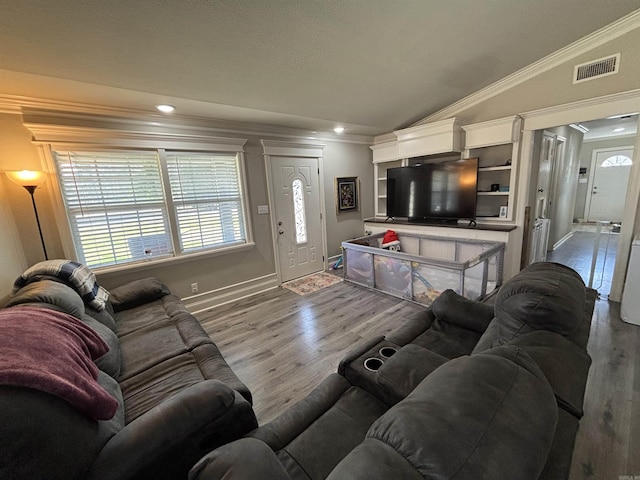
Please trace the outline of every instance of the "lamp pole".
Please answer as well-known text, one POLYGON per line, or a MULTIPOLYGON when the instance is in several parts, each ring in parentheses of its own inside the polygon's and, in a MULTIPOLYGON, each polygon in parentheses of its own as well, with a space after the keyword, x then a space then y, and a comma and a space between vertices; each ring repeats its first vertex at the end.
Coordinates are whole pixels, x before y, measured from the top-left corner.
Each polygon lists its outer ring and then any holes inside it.
POLYGON ((38 186, 23 186, 29 193, 31 197, 33 207, 36 220, 40 238, 45 258, 45 260, 48 260, 48 256, 44 240, 40 222, 38 213, 35 201, 34 193, 37 187, 38 186))

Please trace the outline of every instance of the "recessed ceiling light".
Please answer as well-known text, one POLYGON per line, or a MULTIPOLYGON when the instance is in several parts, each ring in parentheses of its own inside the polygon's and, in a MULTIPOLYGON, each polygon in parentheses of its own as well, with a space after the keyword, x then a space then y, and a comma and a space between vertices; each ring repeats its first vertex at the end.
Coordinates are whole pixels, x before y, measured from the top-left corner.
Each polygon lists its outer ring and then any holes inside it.
POLYGON ((345 128, 343 127, 335 127, 334 130, 334 132, 339 134, 344 132, 345 128))
POLYGON ((175 109, 176 108, 172 105, 164 104, 159 104, 161 105, 156 105, 156 109, 164 113, 170 113, 174 111, 175 109))
POLYGON ((613 128, 613 132, 621 132, 625 130, 625 128, 623 127, 618 127, 614 129, 613 128))

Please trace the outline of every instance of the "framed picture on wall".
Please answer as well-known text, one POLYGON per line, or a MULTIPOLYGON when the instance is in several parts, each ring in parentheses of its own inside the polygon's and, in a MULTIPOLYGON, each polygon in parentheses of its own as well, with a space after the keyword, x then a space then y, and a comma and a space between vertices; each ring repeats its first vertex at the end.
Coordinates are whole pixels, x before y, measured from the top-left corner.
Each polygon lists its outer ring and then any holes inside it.
POLYGON ((336 180, 336 196, 337 214, 360 210, 359 209, 359 192, 358 183, 359 185, 358 177, 338 177, 336 180))

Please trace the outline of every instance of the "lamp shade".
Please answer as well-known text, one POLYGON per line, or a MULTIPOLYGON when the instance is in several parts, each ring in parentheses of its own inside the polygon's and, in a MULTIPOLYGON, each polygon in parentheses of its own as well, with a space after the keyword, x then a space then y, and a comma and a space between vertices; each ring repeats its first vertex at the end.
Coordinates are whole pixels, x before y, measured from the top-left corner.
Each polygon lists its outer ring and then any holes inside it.
POLYGON ((20 171, 7 171, 5 172, 8 178, 14 183, 20 186, 27 187, 37 187, 41 185, 45 182, 46 178, 46 173, 42 171, 37 171, 24 170, 20 171))

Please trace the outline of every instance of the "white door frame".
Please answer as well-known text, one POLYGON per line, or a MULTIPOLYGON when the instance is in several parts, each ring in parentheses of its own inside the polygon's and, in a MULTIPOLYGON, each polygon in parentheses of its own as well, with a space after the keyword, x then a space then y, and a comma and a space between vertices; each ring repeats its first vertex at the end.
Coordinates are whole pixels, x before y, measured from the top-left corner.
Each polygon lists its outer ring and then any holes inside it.
POLYGON ((280 254, 277 244, 278 233, 277 232, 277 223, 275 213, 275 202, 272 181, 271 156, 301 158, 314 158, 318 160, 319 176, 319 188, 321 223, 321 237, 323 261, 323 269, 326 270, 328 265, 328 255, 326 237, 326 219, 324 189, 323 158, 323 152, 324 144, 312 144, 262 139, 261 143, 263 147, 263 153, 265 160, 265 164, 269 210, 272 234, 272 240, 274 255, 276 272, 279 284, 282 284, 282 272, 280 268, 280 254))
MULTIPOLYGON (((604 118, 615 115, 635 113, 640 111, 640 89, 629 91, 528 112, 519 115, 524 119, 522 137, 522 167, 520 171, 518 193, 518 205, 527 205, 532 188, 529 183, 533 162, 533 136, 535 131, 558 126, 604 118)), ((627 192, 622 226, 620 233, 609 300, 620 302, 634 234, 636 230, 636 216, 640 194, 640 130, 636 136, 632 167, 627 192)), ((524 207, 518 210, 517 221, 518 225, 524 225, 524 207)))
POLYGON ((611 152, 620 150, 624 150, 633 149, 633 144, 628 146, 612 147, 596 149, 593 150, 592 155, 590 166, 590 171, 588 176, 587 195, 583 217, 586 221, 588 218, 588 214, 590 210, 592 197, 591 193, 593 188, 593 184, 595 176, 596 160, 599 153, 607 152, 611 152))

